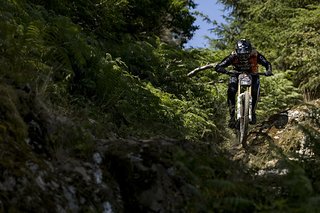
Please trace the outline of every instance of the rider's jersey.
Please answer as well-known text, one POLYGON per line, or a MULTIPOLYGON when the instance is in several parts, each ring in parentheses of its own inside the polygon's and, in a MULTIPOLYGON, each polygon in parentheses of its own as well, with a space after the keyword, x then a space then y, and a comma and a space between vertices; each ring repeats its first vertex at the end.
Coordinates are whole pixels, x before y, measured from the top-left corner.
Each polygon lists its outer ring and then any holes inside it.
POLYGON ((242 72, 244 71, 247 72, 254 73, 258 72, 258 64, 260 64, 265 67, 267 71, 271 71, 271 65, 264 56, 257 51, 253 50, 250 55, 249 59, 247 60, 240 60, 235 51, 225 58, 216 66, 216 70, 220 68, 225 68, 231 65, 233 65, 235 70, 242 72))

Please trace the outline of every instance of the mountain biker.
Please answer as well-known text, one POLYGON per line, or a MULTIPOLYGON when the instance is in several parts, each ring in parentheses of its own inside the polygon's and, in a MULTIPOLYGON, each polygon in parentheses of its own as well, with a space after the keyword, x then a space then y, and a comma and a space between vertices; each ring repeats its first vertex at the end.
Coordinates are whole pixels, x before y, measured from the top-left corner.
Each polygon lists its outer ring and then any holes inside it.
MULTIPOLYGON (((268 76, 272 76, 272 67, 270 62, 268 62, 266 58, 256 50, 254 49, 249 41, 245 39, 242 39, 237 42, 235 46, 235 50, 228 56, 215 66, 215 71, 219 73, 226 73, 227 71, 225 68, 233 64, 235 70, 241 72, 258 73, 258 64, 260 64, 266 68, 265 75, 268 76)), ((230 128, 235 128, 235 105, 236 101, 235 98, 238 88, 238 74, 235 74, 230 77, 230 80, 228 86, 227 98, 230 116, 229 125, 230 128)), ((258 75, 252 75, 252 119, 249 124, 256 124, 256 115, 255 111, 260 91, 260 81, 258 75)))

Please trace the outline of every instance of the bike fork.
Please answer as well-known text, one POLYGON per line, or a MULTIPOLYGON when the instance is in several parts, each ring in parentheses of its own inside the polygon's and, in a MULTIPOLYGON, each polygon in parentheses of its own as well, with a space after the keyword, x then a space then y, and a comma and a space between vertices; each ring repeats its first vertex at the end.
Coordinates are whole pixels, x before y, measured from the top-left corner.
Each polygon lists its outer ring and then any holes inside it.
POLYGON ((243 113, 240 111, 243 110, 242 107, 241 107, 244 96, 244 93, 240 93, 237 98, 238 99, 237 102, 237 120, 239 120, 242 116, 243 113))
POLYGON ((250 94, 249 99, 249 121, 252 121, 252 97, 250 94))
MULTIPOLYGON (((242 93, 238 95, 237 100, 238 98, 237 103, 237 119, 240 119, 243 115, 240 109, 244 110, 241 108, 242 102, 243 100, 244 102, 245 94, 246 93, 242 93)), ((252 96, 250 95, 249 97, 249 120, 252 121, 252 96)), ((246 91, 248 92, 250 93, 250 91, 246 91)))
POLYGON ((247 92, 249 93, 249 121, 252 121, 252 94, 251 96, 252 92, 251 89, 252 89, 250 86, 247 92))

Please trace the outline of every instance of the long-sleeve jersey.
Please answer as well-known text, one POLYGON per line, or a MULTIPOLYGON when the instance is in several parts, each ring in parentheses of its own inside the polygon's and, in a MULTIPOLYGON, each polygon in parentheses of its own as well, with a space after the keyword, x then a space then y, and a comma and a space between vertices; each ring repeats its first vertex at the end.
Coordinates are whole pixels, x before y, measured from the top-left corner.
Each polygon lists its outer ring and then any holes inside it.
POLYGON ((241 61, 236 53, 237 52, 232 52, 230 55, 223 59, 220 63, 216 65, 215 70, 219 72, 220 71, 224 71, 227 66, 233 65, 235 70, 242 72, 242 71, 251 72, 255 73, 258 72, 258 64, 260 64, 265 67, 266 71, 268 72, 272 72, 272 70, 271 63, 267 61, 267 59, 261 54, 257 51, 253 50, 250 55, 249 59, 244 61, 241 61))

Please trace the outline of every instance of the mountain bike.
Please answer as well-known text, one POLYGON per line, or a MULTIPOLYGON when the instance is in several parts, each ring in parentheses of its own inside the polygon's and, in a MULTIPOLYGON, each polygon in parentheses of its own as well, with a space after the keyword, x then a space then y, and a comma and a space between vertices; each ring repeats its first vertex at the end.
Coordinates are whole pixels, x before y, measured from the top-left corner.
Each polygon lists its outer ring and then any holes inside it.
MULTIPOLYGON (((264 73, 253 73, 241 72, 233 70, 232 71, 228 71, 224 74, 230 75, 234 75, 238 76, 238 89, 236 99, 236 108, 235 112, 236 118, 236 123, 235 127, 237 139, 241 145, 245 148, 247 147, 247 141, 249 125, 249 122, 252 121, 252 98, 251 94, 252 84, 252 75, 267 75, 264 73)), ((204 66, 196 68, 196 69, 188 73, 187 76, 190 77, 194 75, 198 72, 202 70, 213 68, 213 64, 209 64, 204 66)))
POLYGON ((265 77, 265 73, 251 73, 235 71, 229 71, 225 74, 230 75, 238 75, 238 89, 236 99, 236 107, 235 111, 236 119, 236 123, 235 127, 236 131, 237 139, 241 145, 245 148, 247 147, 247 141, 249 125, 249 122, 252 121, 252 98, 251 94, 252 86, 252 76, 255 75, 264 75, 265 77))

